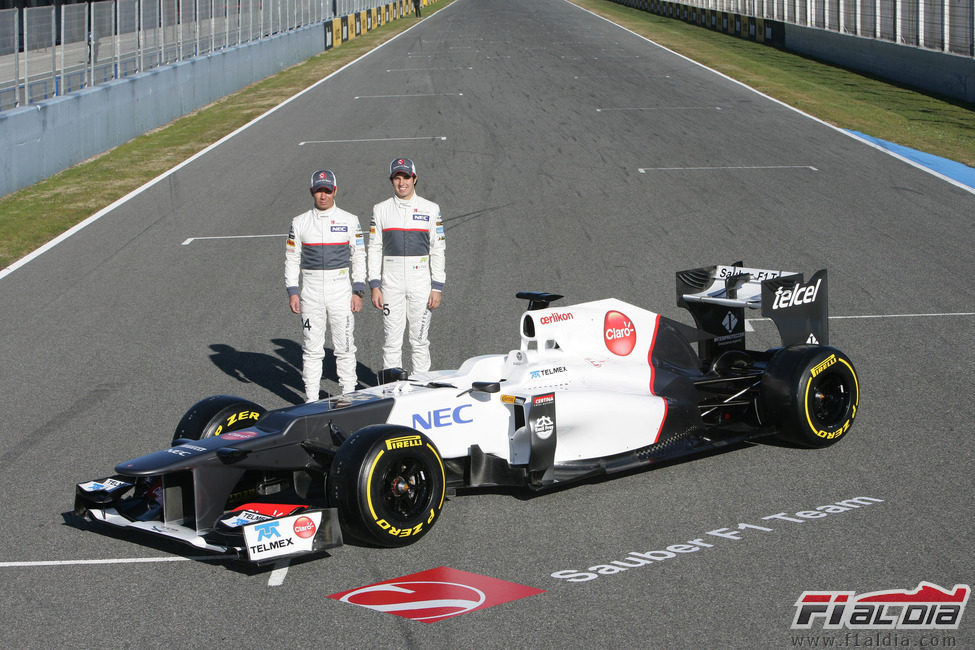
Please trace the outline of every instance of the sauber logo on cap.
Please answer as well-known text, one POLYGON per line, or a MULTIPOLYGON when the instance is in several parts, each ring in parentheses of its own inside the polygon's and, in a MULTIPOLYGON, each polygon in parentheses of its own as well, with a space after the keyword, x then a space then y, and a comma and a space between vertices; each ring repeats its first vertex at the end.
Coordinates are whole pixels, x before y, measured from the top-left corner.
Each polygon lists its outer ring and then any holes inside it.
POLYGON ((636 342, 636 331, 631 320, 620 312, 614 310, 606 313, 604 324, 604 340, 609 351, 619 356, 626 356, 634 349, 636 342))

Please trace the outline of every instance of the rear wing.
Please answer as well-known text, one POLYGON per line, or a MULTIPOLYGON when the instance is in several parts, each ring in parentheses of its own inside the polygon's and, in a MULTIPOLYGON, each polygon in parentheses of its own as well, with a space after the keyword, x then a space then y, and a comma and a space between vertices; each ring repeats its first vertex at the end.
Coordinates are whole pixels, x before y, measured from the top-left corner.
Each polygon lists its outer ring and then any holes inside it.
POLYGON ((806 343, 828 345, 828 293, 827 270, 818 271, 805 283, 802 273, 749 268, 738 262, 732 265, 715 265, 676 272, 677 305, 690 311, 697 327, 711 336, 699 342, 699 356, 705 361, 710 361, 726 350, 745 350, 745 310, 760 310, 761 315, 771 319, 776 326, 784 346, 806 343))

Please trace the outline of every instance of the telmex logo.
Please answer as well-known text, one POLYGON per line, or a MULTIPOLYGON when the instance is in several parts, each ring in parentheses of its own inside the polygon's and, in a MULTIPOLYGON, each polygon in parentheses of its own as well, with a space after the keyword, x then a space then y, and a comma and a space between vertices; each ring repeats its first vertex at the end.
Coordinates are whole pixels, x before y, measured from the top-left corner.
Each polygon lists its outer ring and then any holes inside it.
POLYGON ((610 352, 619 356, 626 356, 634 349, 636 342, 636 331, 631 320, 620 312, 614 310, 607 313, 604 320, 604 338, 606 346, 610 352))

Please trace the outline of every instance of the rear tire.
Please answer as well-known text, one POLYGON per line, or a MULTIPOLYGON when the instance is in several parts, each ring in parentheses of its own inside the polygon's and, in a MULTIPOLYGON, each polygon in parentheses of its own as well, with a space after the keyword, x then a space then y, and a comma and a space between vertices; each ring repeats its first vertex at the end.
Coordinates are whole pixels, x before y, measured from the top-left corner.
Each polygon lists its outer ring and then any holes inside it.
POLYGON ((853 363, 838 349, 826 346, 798 345, 781 349, 770 360, 762 380, 761 393, 763 421, 779 427, 781 439, 806 447, 824 447, 834 444, 847 434, 856 416, 859 403, 859 382, 853 363))
POLYGON ((445 474, 443 461, 437 449, 427 437, 408 427, 389 425, 374 425, 359 430, 343 443, 333 460, 327 480, 327 491, 330 504, 338 509, 343 530, 364 542, 386 547, 407 546, 427 534, 439 517, 445 498, 445 474))
POLYGON ((177 426, 172 439, 174 445, 179 440, 200 440, 251 426, 266 412, 264 408, 253 402, 241 398, 228 395, 216 395, 200 401, 187 411, 177 426))

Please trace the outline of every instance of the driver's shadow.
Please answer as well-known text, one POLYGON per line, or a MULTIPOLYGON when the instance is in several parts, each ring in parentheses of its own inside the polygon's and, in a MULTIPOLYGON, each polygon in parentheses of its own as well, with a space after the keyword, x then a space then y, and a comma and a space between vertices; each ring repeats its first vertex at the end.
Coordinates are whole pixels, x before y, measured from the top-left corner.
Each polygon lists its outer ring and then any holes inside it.
MULTIPOLYGON (((227 344, 213 344, 209 346, 213 352, 210 356, 211 362, 226 374, 240 382, 257 384, 287 402, 297 404, 304 402, 304 387, 301 375, 302 353, 300 344, 289 339, 275 339, 271 341, 275 346, 275 356, 262 353, 241 351, 227 344)), ((323 378, 338 382, 334 353, 331 349, 326 349, 323 364, 323 378)), ((358 362, 357 367, 357 377, 360 383, 369 386, 376 385, 377 379, 375 371, 358 362)))
POLYGON ((304 390, 300 372, 292 365, 275 356, 262 353, 241 351, 227 344, 210 344, 210 349, 214 351, 209 357, 216 367, 232 378, 243 383, 254 383, 268 390, 275 395, 290 403, 299 403, 303 401, 304 390))
MULTIPOLYGON (((302 349, 300 344, 292 340, 279 338, 270 340, 276 346, 275 353, 299 372, 299 386, 303 386, 300 379, 300 373, 302 366, 302 349)), ((325 355, 323 361, 323 379, 332 381, 338 384, 336 361, 333 349, 325 348, 325 355)), ((377 386, 378 380, 376 372, 360 362, 356 363, 356 375, 359 385, 370 386, 377 386)))

